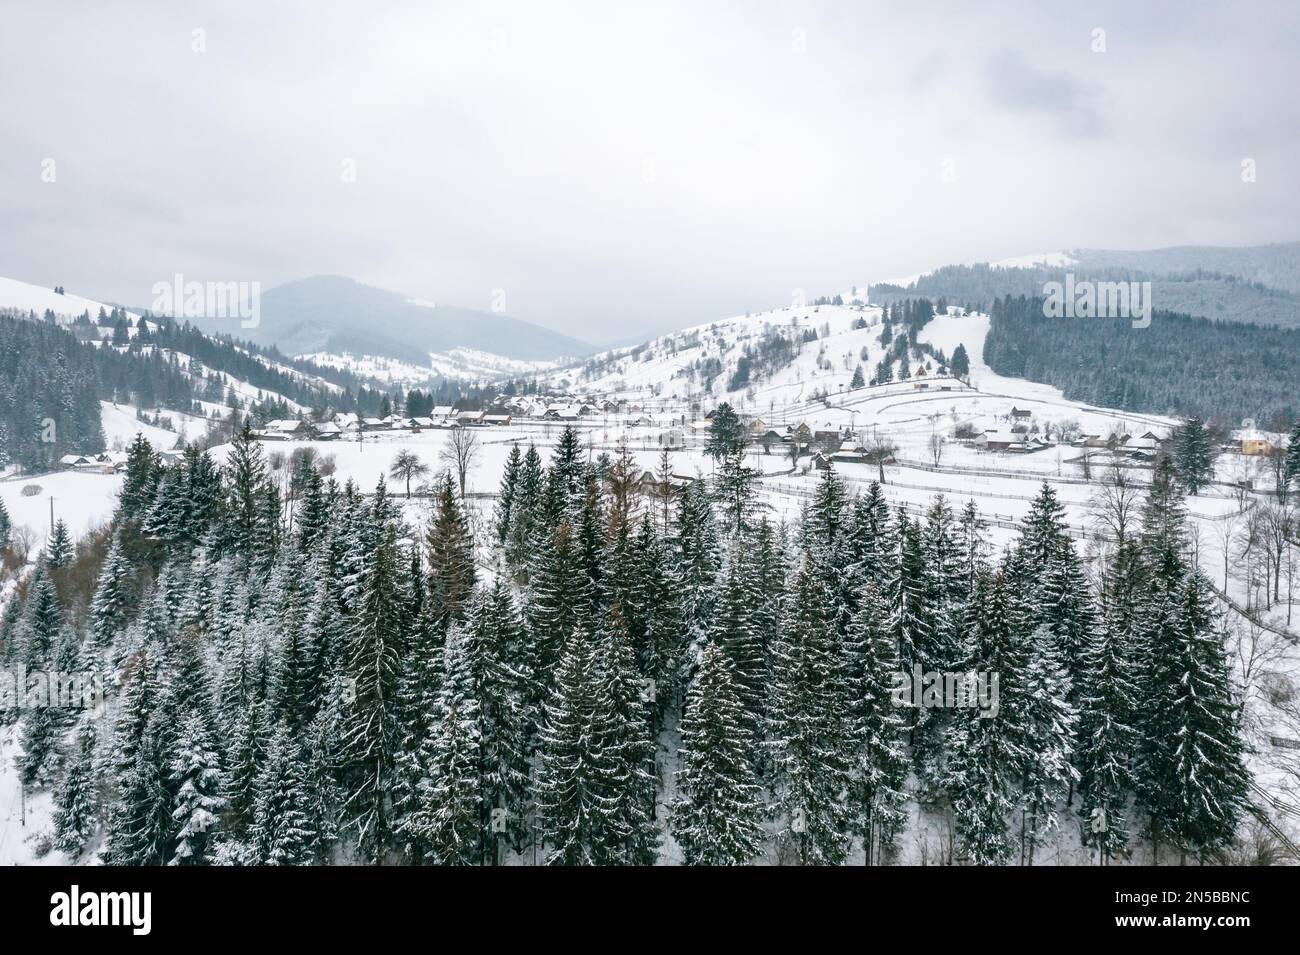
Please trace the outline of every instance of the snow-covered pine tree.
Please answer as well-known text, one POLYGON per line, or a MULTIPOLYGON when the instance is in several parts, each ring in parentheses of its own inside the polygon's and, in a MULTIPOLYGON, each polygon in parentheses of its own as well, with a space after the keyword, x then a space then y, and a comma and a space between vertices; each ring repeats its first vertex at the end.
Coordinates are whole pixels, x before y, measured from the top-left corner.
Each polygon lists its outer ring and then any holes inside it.
POLYGON ((545 478, 541 457, 535 446, 531 444, 523 458, 512 499, 509 535, 504 543, 506 565, 517 578, 526 578, 532 563, 532 548, 541 535, 545 520, 543 495, 545 478))
POLYGON ((161 466, 160 457, 142 433, 138 432, 128 447, 124 481, 119 497, 119 508, 116 516, 123 522, 139 522, 144 518, 153 503, 161 466))
POLYGON ((387 521, 379 530, 378 538, 361 575, 348 643, 346 674, 356 695, 346 715, 345 745, 348 786, 346 804, 357 838, 360 858, 377 864, 383 861, 391 836, 388 802, 400 738, 399 676, 405 624, 404 599, 399 570, 400 556, 394 523, 387 521))
POLYGON ((596 687, 593 731, 602 734, 601 748, 609 774, 602 794, 607 813, 604 851, 610 864, 653 865, 659 839, 655 824, 655 798, 659 781, 655 742, 651 734, 650 702, 644 682, 637 671, 635 655, 617 607, 610 611, 604 631, 598 635, 593 664, 596 687))
POLYGON ((418 788, 418 808, 411 826, 417 839, 435 864, 463 866, 481 864, 490 838, 484 804, 482 758, 484 742, 482 719, 465 633, 458 624, 448 635, 444 653, 444 679, 433 708, 429 738, 424 742, 426 774, 418 788))
POLYGON ((75 751, 67 762, 65 772, 56 789, 55 796, 54 831, 58 848, 74 858, 81 853, 93 836, 97 826, 98 814, 95 768, 96 735, 93 723, 85 722, 77 732, 75 751))
POLYGON ((220 830, 221 814, 225 806, 224 788, 219 755, 209 725, 199 712, 190 712, 181 724, 170 768, 170 789, 175 792, 172 816, 176 829, 174 853, 169 865, 202 865, 211 863, 220 830))
POLYGON ((790 846, 801 864, 840 864, 845 858, 850 840, 851 819, 847 804, 850 765, 843 650, 836 631, 828 588, 813 562, 805 557, 796 575, 784 621, 772 649, 770 698, 767 736, 772 765, 774 795, 781 826, 779 836, 790 846))
POLYGON ((106 862, 117 865, 162 865, 168 861, 175 827, 172 818, 172 794, 169 790, 172 727, 166 724, 162 707, 162 689, 159 685, 154 663, 143 649, 136 656, 127 678, 119 713, 114 750, 114 777, 116 803, 109 815, 105 851, 106 862))
POLYGON ((715 520, 705 483, 699 480, 687 484, 679 496, 677 548, 679 560, 677 571, 680 580, 684 621, 690 643, 700 642, 708 631, 713 609, 715 586, 720 567, 720 554, 715 520))
POLYGON ((893 856, 896 839, 903 826, 908 760, 905 743, 906 726, 891 695, 892 677, 899 669, 896 643, 885 625, 887 617, 883 598, 874 582, 867 583, 848 631, 845 646, 845 683, 852 757, 850 796, 850 809, 855 828, 863 838, 865 864, 888 862, 893 856))
POLYGON ((739 447, 721 456, 714 479, 714 495, 721 513, 724 530, 729 536, 742 533, 749 529, 755 515, 760 508, 755 491, 761 472, 745 464, 745 450, 739 447))
POLYGON ((308 466, 302 476, 295 516, 297 549, 302 556, 314 555, 318 545, 328 531, 330 524, 331 493, 334 482, 328 489, 316 467, 308 466))
POLYGON ((1131 762, 1135 741, 1134 719, 1138 711, 1133 674, 1136 666, 1127 632, 1118 620, 1110 620, 1087 631, 1080 659, 1081 678, 1077 689, 1079 712, 1075 761, 1079 772, 1079 810, 1082 843, 1097 850, 1104 864, 1126 850, 1129 837, 1127 810, 1133 783, 1131 762))
POLYGON ((493 586, 476 597, 471 606, 462 648, 473 684, 473 694, 478 703, 481 728, 478 763, 483 817, 480 828, 486 835, 483 856, 494 863, 499 857, 498 836, 505 835, 518 850, 527 836, 526 823, 531 800, 531 752, 534 746, 538 716, 531 707, 533 672, 528 641, 508 585, 499 578, 493 586), (504 827, 495 826, 493 815, 499 809, 504 827))
MULTIPOLYGON (((56 653, 63 625, 63 616, 55 586, 43 563, 38 564, 31 581, 19 632, 23 642, 23 659, 27 670, 39 672, 56 671, 56 653)), ((61 742, 65 726, 64 711, 56 699, 32 699, 30 693, 24 692, 26 707, 23 712, 20 739, 23 752, 18 761, 22 779, 25 785, 46 785, 52 780, 60 754, 61 742)), ((39 684, 47 694, 57 689, 45 681, 39 684)))
POLYGON ((576 510, 574 529, 579 565, 586 580, 585 590, 589 601, 587 612, 593 616, 598 613, 604 584, 606 545, 605 529, 607 518, 600 492, 600 486, 593 472, 589 471, 576 510))
POLYGON ((441 633, 445 633, 452 621, 461 619, 465 602, 470 598, 475 582, 475 569, 472 536, 450 472, 445 470, 438 480, 435 514, 425 537, 429 569, 428 600, 432 617, 441 633))
POLYGON ((803 549, 823 568, 829 567, 839 552, 840 535, 846 530, 847 521, 848 493, 843 481, 833 467, 827 467, 822 471, 810 502, 803 517, 801 532, 803 549))
POLYGON ((311 864, 315 857, 317 834, 312 828, 300 748, 292 736, 286 724, 282 722, 276 728, 269 742, 265 762, 256 784, 257 795, 251 832, 255 859, 260 864, 278 866, 298 866, 311 864))
POLYGON ((895 559, 888 505, 878 482, 872 481, 865 494, 856 495, 851 505, 851 519, 848 523, 849 556, 862 583, 873 582, 883 589, 889 576, 889 568, 895 559))
POLYGON ((523 455, 518 443, 513 443, 506 461, 495 509, 494 526, 496 540, 499 545, 505 545, 512 533, 512 513, 516 491, 523 462, 523 455))
POLYGON ((1013 681, 1027 667, 1023 641, 1002 573, 979 578, 966 623, 971 654, 965 670, 986 673, 990 682, 995 674, 1000 682, 997 710, 969 706, 956 708, 952 725, 949 764, 949 793, 962 852, 976 865, 1006 864, 1012 857, 1009 822, 1027 755, 1023 747, 1013 681))
POLYGON ((611 810, 607 796, 613 776, 603 747, 604 737, 593 724, 597 710, 597 680, 594 661, 594 639, 589 631, 572 630, 549 683, 552 688, 544 709, 540 746, 540 766, 537 787, 542 842, 549 847, 548 864, 575 865, 603 864, 607 861, 608 817, 611 810))
POLYGON ((556 528, 548 544, 536 555, 535 570, 531 584, 531 598, 528 603, 526 613, 535 652, 536 680, 539 692, 549 685, 563 647, 576 629, 589 625, 592 601, 588 580, 583 571, 576 543, 569 522, 563 521, 556 528))
POLYGON ((106 663, 113 644, 125 631, 128 622, 132 603, 130 588, 131 569, 122 549, 120 533, 115 531, 99 575, 95 592, 90 605, 89 630, 91 649, 96 655, 104 657, 106 663))
POLYGON ((1020 787, 1020 800, 1022 808, 1022 860, 1032 866, 1037 842, 1057 826, 1057 806, 1079 777, 1072 761, 1076 714, 1067 700, 1069 681, 1059 655, 1055 638, 1047 626, 1039 625, 1028 634, 1025 647, 1026 668, 1010 688, 1019 690, 1019 700, 1015 709, 1023 736, 1024 759, 1020 787))
POLYGON ((738 693, 733 667, 723 649, 711 642, 704 647, 701 662, 686 697, 686 712, 681 725, 682 738, 676 782, 677 796, 671 809, 670 826, 688 865, 741 865, 749 863, 760 853, 764 841, 762 792, 753 765, 753 749, 745 740, 748 716, 738 693))
POLYGON ((1150 811, 1160 813, 1159 828, 1180 851, 1200 857, 1231 842, 1247 800, 1249 776, 1244 764, 1245 746, 1240 734, 1238 704, 1234 701, 1224 646, 1225 633, 1215 609, 1212 585, 1201 571, 1190 572, 1178 593, 1174 608, 1172 642, 1153 652, 1154 673, 1164 677, 1164 690, 1154 702, 1162 711, 1154 730, 1168 733, 1160 740, 1148 729, 1148 747, 1159 746, 1163 752, 1147 761, 1146 802, 1150 811))
POLYGON ((961 574, 961 586, 959 600, 963 606, 968 603, 974 591, 977 578, 988 569, 987 523, 982 517, 974 500, 970 498, 963 507, 959 520, 957 533, 961 574))
POLYGON ((60 518, 56 523, 45 548, 45 562, 47 570, 54 571, 64 568, 71 562, 74 555, 74 547, 66 523, 60 518))
POLYGON ((908 519, 906 512, 900 508, 892 537, 893 552, 885 571, 884 596, 888 613, 887 628, 897 644, 901 669, 910 673, 915 664, 925 665, 924 652, 929 643, 932 623, 931 610, 926 604, 927 578, 920 529, 917 524, 908 519))
POLYGON ((235 435, 228 454, 225 469, 226 500, 224 510, 223 542, 226 548, 247 562, 259 560, 265 552, 266 540, 272 529, 266 526, 265 488, 267 483, 265 458, 261 443, 257 441, 246 420, 242 430, 235 435))
POLYGON ((730 680, 742 710, 740 724, 745 731, 751 760, 757 756, 765 725, 768 687, 768 654, 767 641, 756 617, 763 600, 757 581, 757 566, 751 542, 747 536, 737 536, 730 542, 724 574, 719 584, 709 643, 725 656, 730 666, 730 680))

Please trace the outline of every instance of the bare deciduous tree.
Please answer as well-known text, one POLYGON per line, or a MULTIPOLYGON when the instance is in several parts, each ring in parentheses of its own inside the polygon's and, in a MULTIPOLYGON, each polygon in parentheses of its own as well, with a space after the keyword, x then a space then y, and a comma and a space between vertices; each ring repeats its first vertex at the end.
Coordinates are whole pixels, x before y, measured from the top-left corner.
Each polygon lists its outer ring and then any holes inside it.
POLYGON ((449 439, 443 446, 440 452, 440 461, 449 467, 455 475, 458 481, 461 497, 464 499, 468 474, 478 454, 478 437, 468 426, 452 429, 449 439))
POLYGON ((406 498, 410 498, 410 485, 412 479, 428 473, 429 469, 414 452, 404 449, 395 456, 390 468, 390 476, 398 480, 404 480, 406 489, 406 498))

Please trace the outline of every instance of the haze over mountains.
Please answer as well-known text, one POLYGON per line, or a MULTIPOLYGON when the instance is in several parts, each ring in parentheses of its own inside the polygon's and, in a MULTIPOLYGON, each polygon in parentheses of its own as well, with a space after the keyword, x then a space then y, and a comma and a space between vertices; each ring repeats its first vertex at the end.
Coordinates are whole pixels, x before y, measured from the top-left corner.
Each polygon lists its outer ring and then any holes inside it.
POLYGON ((417 302, 397 292, 372 287, 342 276, 316 276, 275 287, 262 293, 260 322, 256 328, 244 329, 231 320, 209 319, 197 322, 205 330, 247 339, 258 345, 274 346, 287 355, 323 352, 380 355, 428 365, 430 353, 444 353, 457 348, 475 349, 519 360, 546 361, 583 356, 593 350, 588 343, 503 314, 452 306, 417 302))

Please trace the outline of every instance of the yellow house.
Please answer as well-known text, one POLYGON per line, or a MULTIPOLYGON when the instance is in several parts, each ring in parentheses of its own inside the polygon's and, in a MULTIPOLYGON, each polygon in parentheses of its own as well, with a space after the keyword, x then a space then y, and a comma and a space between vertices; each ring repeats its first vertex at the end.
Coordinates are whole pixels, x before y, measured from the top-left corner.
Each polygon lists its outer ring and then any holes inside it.
POLYGON ((1241 451, 1243 455, 1258 456, 1271 454, 1275 449, 1274 444, 1266 438, 1258 436, 1251 436, 1249 437, 1243 437, 1241 441, 1241 451))

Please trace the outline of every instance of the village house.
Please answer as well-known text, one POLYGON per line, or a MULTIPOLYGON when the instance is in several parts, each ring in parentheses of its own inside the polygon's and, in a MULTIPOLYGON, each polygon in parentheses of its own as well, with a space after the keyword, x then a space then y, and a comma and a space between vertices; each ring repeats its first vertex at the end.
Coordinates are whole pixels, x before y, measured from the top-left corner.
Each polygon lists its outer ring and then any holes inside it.
POLYGON ((486 412, 481 411, 461 411, 456 416, 456 423, 461 426, 479 426, 485 424, 486 416, 486 412))
POLYGON ((986 431, 973 439, 973 446, 992 452, 1023 449, 1025 444, 1023 435, 1011 432, 986 431))
POLYGON ((1247 431, 1241 433, 1240 442, 1240 447, 1242 455, 1255 456, 1271 455, 1276 448, 1272 440, 1262 432, 1256 431, 1247 431))
POLYGON ((837 430, 818 430, 814 432, 812 442, 813 446, 828 453, 833 453, 839 450, 843 440, 841 432, 837 430))

